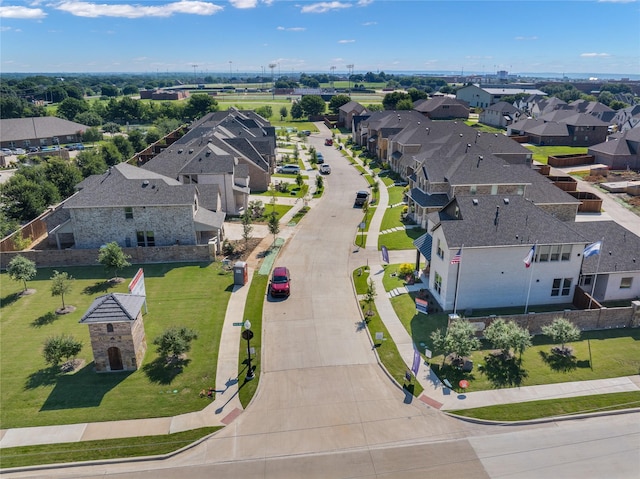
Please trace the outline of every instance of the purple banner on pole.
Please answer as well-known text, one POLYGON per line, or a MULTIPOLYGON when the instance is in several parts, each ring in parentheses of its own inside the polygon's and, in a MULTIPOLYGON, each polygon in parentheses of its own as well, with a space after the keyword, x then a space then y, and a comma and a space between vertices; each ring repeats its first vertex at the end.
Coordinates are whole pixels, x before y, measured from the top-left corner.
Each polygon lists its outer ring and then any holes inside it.
POLYGON ((389 263, 389 255, 387 247, 383 245, 384 246, 381 246, 382 259, 387 263, 389 263))
POLYGON ((414 355, 413 362, 411 370, 414 374, 416 377, 418 373, 421 360, 421 357, 419 353, 415 348, 414 350, 414 355))

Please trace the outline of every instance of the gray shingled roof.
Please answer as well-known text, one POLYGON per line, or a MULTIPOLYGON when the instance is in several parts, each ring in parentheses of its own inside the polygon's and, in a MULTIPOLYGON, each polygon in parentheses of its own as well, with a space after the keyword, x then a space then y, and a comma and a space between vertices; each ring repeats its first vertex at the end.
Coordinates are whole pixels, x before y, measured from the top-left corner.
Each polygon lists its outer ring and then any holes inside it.
POLYGON ((640 272, 640 237, 613 221, 575 222, 575 228, 591 243, 604 239, 600 255, 593 255, 583 260, 582 274, 590 274, 598 273, 619 272, 625 271, 632 272, 640 272))
POLYGON ((439 213, 440 223, 449 246, 453 248, 466 247, 478 247, 543 244, 566 244, 575 243, 585 245, 586 239, 573 228, 573 223, 562 222, 520 196, 484 196, 458 196, 439 213), (452 218, 456 207, 458 206, 461 220, 452 218))
POLYGON ((0 119, 0 130, 3 142, 8 142, 12 141, 16 142, 28 139, 58 137, 62 138, 68 135, 74 135, 78 132, 83 132, 90 127, 68 120, 55 117, 31 117, 24 118, 0 119))
POLYGON ((111 293, 96 298, 79 322, 87 324, 90 323, 107 323, 135 321, 145 301, 145 296, 120 293, 111 293))
POLYGON ((149 171, 124 163, 120 163, 101 175, 94 175, 78 185, 80 191, 68 199, 65 203, 65 208, 109 207, 139 206, 182 205, 192 205, 196 194, 195 185, 191 184, 183 185, 177 181, 149 171))

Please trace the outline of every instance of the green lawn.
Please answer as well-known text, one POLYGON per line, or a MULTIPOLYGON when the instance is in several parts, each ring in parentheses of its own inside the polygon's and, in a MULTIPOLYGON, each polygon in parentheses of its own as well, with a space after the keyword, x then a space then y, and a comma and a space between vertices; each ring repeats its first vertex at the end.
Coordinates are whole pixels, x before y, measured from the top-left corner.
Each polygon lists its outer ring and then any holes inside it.
POLYGON ((587 413, 603 412, 640 407, 640 391, 626 392, 558 399, 537 401, 500 405, 447 412, 467 417, 497 421, 518 421, 529 420, 544 417, 553 417, 587 413))
MULTIPOLYGON (((549 354, 553 345, 547 337, 542 335, 534 337, 533 346, 527 349, 522 357, 522 373, 514 377, 513 372, 497 370, 492 363, 487 361, 492 348, 490 344, 483 344, 483 349, 474 352, 471 357, 475 366, 471 373, 464 373, 447 365, 442 367, 443 355, 435 356, 430 360, 434 370, 440 377, 449 379, 452 384, 456 384, 461 379, 468 379, 471 384, 467 391, 489 390, 498 387, 526 386, 574 381, 581 381, 635 375, 640 369, 640 329, 619 329, 611 330, 583 332, 580 340, 570 344, 574 351, 575 359, 559 363, 549 354), (480 366, 487 367, 487 373, 480 373, 480 366), (503 378, 515 378, 512 382, 503 378)), ((391 299, 397 315, 413 337, 416 344, 432 348, 431 333, 436 329, 446 330, 447 314, 416 314, 413 294, 404 294, 391 299)))
POLYGON ((89 441, 8 448, 3 448, 0 457, 0 468, 6 468, 21 467, 40 464, 49 464, 137 457, 165 454, 175 451, 192 443, 220 429, 219 427, 208 427, 173 434, 89 441))
POLYGON ((388 188, 389 201, 389 205, 393 205, 398 204, 404 201, 405 187, 401 186, 393 186, 388 188))
POLYGON ((533 153, 533 160, 543 164, 547 164, 548 158, 550 156, 577 154, 587 154, 587 147, 554 146, 545 146, 523 145, 533 153))
POLYGON ((425 233, 425 230, 418 228, 412 228, 403 231, 399 231, 382 235, 379 236, 378 243, 378 249, 380 249, 382 245, 386 246, 390 250, 399 250, 414 249, 413 241, 421 236, 425 233))
POLYGON ((404 223, 402 222, 401 215, 404 205, 392 207, 386 209, 380 227, 380 231, 384 231, 392 228, 399 227, 404 227, 404 223))
POLYGON ((6 428, 168 416, 202 409, 207 403, 198 394, 200 390, 215 385, 215 374, 221 329, 233 281, 233 273, 221 271, 220 263, 200 263, 196 264, 160 264, 144 266, 148 308, 144 321, 148 348, 141 368, 134 372, 99 374, 93 372, 93 357, 86 325, 78 323, 96 296, 114 292, 126 292, 128 283, 137 270, 137 265, 119 273, 128 280, 112 288, 106 281, 103 267, 56 268, 75 277, 72 291, 65 295, 65 304, 76 306, 75 312, 49 320, 49 314, 61 306, 60 297, 52 297, 50 292, 52 268, 40 268, 37 277, 27 285, 38 291, 33 295, 18 297, 23 285, 9 279, 7 274, 0 275, 2 287, 2 312, 0 326, 1 365, 0 372, 2 409, 0 413, 1 427, 6 428), (188 363, 181 371, 167 370, 158 359, 152 341, 165 329, 172 325, 194 328, 199 334, 186 358, 188 363), (83 349, 77 358, 85 362, 75 373, 62 374, 47 366, 41 354, 42 345, 47 337, 61 333, 70 334, 83 342, 83 349))
MULTIPOLYGON (((385 326, 378 314, 374 304, 372 302, 371 307, 372 315, 367 317, 367 325, 370 334, 374 341, 376 349, 381 361, 385 368, 395 380, 416 397, 420 395, 424 389, 417 381, 406 381, 405 376, 407 368, 385 326), (380 341, 376 340, 376 333, 383 333, 384 340, 380 341)), ((363 267, 353 271, 352 276, 357 294, 362 295, 366 293, 368 287, 369 271, 368 267, 363 267)), ((364 314, 366 315, 369 310, 369 306, 363 301, 359 301, 364 314)), ((383 291, 376 291, 376 295, 385 294, 383 291)))

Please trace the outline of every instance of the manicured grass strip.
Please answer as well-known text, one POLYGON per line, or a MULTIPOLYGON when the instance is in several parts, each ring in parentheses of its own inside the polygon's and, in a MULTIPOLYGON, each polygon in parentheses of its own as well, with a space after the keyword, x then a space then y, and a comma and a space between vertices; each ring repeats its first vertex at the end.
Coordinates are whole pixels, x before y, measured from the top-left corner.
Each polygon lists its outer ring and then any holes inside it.
POLYGON ((35 465, 125 458, 166 454, 184 447, 201 438, 221 429, 220 427, 206 427, 172 434, 77 442, 7 448, 3 448, 0 457, 0 467, 7 468, 31 466, 35 465))
POLYGON ((420 228, 412 228, 401 231, 397 231, 379 236, 378 243, 378 250, 383 245, 387 247, 388 250, 399 250, 414 249, 413 241, 421 236, 425 233, 425 230, 420 228))
POLYGON ((368 285, 369 273, 369 266, 363 266, 363 267, 356 269, 352 274, 353 279, 356 291, 356 294, 361 295, 366 294, 367 289, 368 285))
POLYGON ((300 209, 292 218, 290 223, 297 224, 306 214, 309 210, 310 209, 308 206, 300 209))
POLYGON ((568 398, 508 404, 461 410, 453 410, 447 412, 466 417, 497 421, 518 421, 560 416, 610 411, 640 407, 640 391, 625 392, 568 398))
POLYGON ((370 306, 365 304, 362 300, 360 303, 367 320, 367 325, 370 334, 373 339, 375 347, 383 365, 390 375, 406 390, 417 398, 424 390, 418 381, 414 380, 410 381, 406 380, 405 375, 408 370, 407 366, 403 360, 394 342, 388 332, 375 307, 375 304, 371 303, 372 316, 366 316, 370 306), (383 333, 384 340, 380 341, 376 340, 376 333, 383 333))
POLYGON ((244 314, 244 318, 239 318, 238 321, 249 319, 251 323, 251 329, 254 335, 250 342, 250 346, 255 349, 255 354, 252 353, 251 363, 254 370, 254 379, 249 381, 245 380, 247 369, 247 343, 244 339, 240 338, 241 343, 239 353, 239 397, 242 405, 245 409, 254 395, 258 385, 260 375, 261 341, 263 306, 265 299, 266 290, 269 279, 269 275, 261 275, 255 272, 252 279, 245 306, 244 314))
POLYGON ((404 224, 401 219, 401 213, 404 207, 405 206, 395 206, 397 207, 386 208, 381 224, 380 231, 383 231, 398 227, 404 227, 404 224))

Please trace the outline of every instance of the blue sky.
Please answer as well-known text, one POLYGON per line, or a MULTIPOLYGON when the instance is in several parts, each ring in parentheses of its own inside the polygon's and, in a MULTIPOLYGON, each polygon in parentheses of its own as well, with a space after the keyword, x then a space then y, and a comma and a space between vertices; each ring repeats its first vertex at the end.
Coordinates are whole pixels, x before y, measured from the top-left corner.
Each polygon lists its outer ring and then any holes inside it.
POLYGON ((640 74, 640 4, 637 0, 577 1, 556 1, 354 0, 321 1, 303 0, 133 0, 129 1, 111 0, 0 0, 0 72, 190 72, 217 73, 270 73, 269 64, 276 64, 274 74, 309 72, 346 73, 350 64, 355 72, 439 71, 456 73, 508 71, 515 74, 530 73, 640 74))

